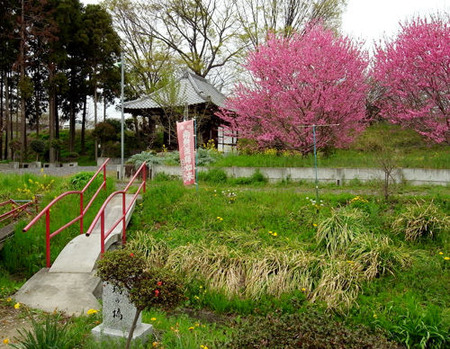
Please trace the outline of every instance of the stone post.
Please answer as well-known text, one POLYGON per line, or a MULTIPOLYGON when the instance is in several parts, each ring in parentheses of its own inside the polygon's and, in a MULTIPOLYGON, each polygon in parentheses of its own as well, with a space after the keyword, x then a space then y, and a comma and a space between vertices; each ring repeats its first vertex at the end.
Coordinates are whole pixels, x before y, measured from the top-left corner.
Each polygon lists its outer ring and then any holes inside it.
MULTIPOLYGON (((119 338, 127 338, 131 328, 134 317, 136 313, 136 307, 129 301, 126 290, 113 286, 108 283, 103 283, 103 323, 92 329, 92 333, 96 339, 100 340, 104 336, 119 338)), ((143 323, 140 315, 135 328, 132 340, 140 339, 143 344, 148 340, 148 336, 151 335, 153 330, 152 325, 143 323)))

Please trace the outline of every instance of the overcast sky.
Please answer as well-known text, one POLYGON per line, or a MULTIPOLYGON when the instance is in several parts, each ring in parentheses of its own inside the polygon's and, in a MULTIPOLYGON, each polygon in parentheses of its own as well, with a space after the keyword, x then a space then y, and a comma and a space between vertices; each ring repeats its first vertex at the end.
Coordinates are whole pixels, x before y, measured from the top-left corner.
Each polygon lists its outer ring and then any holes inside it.
POLYGON ((398 23, 414 17, 428 15, 433 13, 446 11, 450 14, 450 0, 348 0, 348 5, 342 19, 342 28, 344 33, 357 39, 366 41, 367 47, 372 46, 374 41, 377 42, 385 38, 392 38, 398 31, 399 27, 398 23))
MULTIPOLYGON (((367 46, 372 46, 373 42, 383 39, 385 36, 390 37, 394 36, 399 27, 397 23, 413 17, 426 15, 440 11, 446 11, 450 13, 450 0, 347 0, 348 5, 346 11, 343 15, 343 19, 342 28, 344 33, 357 39, 366 41, 367 46)), ((81 0, 84 4, 93 3, 98 3, 100 0, 81 0)))

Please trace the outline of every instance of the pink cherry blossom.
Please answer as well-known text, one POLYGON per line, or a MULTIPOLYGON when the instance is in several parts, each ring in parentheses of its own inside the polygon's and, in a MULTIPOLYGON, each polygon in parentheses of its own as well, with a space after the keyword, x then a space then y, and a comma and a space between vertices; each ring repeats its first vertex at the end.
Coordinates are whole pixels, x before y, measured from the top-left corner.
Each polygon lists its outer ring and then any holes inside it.
POLYGON ((313 150, 313 136, 312 125, 339 124, 339 126, 316 128, 316 141, 318 149, 329 145, 341 147, 347 145, 365 126, 365 103, 368 87, 365 74, 368 64, 367 55, 348 39, 338 36, 332 31, 317 24, 302 34, 296 34, 289 38, 270 35, 267 42, 249 55, 246 66, 252 77, 252 84, 246 85, 242 84, 237 87, 234 97, 227 100, 226 106, 229 111, 222 111, 221 117, 230 124, 231 128, 239 132, 240 137, 256 140, 261 147, 273 147, 298 150, 305 154, 313 150))

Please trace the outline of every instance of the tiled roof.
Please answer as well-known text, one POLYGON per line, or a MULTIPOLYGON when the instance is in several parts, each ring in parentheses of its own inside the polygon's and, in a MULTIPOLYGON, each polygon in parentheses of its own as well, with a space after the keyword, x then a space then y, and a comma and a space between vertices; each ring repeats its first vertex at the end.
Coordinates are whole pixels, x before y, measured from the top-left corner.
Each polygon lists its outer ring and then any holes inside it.
MULTIPOLYGON (((220 92, 204 78, 190 72, 185 72, 182 77, 178 80, 179 84, 178 93, 176 100, 175 106, 181 106, 199 104, 204 103, 209 101, 218 106, 223 108, 225 96, 220 92)), ((124 104, 125 109, 147 109, 160 108, 168 104, 168 89, 163 88, 147 96, 134 100, 126 102, 124 104)))

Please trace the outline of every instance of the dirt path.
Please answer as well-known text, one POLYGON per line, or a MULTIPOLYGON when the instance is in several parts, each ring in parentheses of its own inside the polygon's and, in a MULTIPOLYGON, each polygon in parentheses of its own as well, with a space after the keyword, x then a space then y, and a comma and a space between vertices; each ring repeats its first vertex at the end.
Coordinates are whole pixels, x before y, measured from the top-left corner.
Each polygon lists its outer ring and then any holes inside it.
POLYGON ((19 335, 18 330, 23 329, 30 329, 30 322, 26 317, 22 310, 14 308, 13 302, 7 302, 6 300, 0 303, 0 348, 5 348, 10 347, 4 343, 4 340, 9 340, 10 343, 14 343, 14 338, 19 335))

